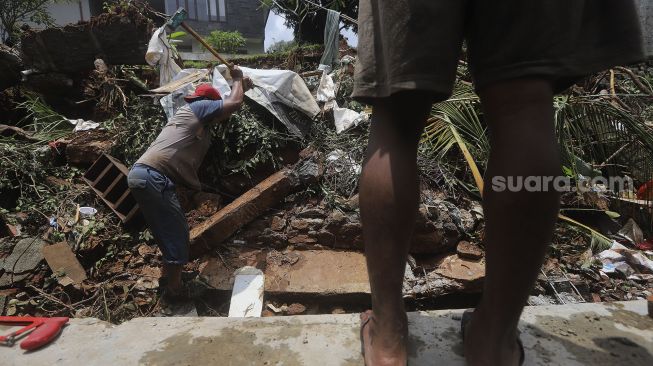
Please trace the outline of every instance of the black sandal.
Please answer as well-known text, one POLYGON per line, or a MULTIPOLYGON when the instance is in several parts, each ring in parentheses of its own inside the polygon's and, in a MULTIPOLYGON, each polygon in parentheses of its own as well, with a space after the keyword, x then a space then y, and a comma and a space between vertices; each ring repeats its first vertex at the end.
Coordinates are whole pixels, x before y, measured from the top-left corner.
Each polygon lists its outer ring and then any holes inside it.
MULTIPOLYGON (((464 311, 461 320, 461 333, 463 341, 464 342, 466 325, 468 325, 472 318, 474 310, 472 309, 464 311)), ((517 337, 517 343, 520 351, 520 355, 519 366, 523 365, 525 361, 525 352, 523 344, 520 338, 519 333, 517 337)))

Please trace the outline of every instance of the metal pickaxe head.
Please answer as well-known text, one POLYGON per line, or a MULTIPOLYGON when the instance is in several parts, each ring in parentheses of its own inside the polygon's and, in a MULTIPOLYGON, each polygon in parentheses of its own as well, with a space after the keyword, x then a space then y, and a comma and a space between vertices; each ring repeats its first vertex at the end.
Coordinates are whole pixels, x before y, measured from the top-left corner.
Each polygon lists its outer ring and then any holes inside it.
POLYGON ((188 12, 182 7, 181 7, 177 9, 177 10, 168 21, 167 23, 166 21, 166 26, 170 28, 173 31, 177 29, 181 24, 183 22, 188 18, 188 12))

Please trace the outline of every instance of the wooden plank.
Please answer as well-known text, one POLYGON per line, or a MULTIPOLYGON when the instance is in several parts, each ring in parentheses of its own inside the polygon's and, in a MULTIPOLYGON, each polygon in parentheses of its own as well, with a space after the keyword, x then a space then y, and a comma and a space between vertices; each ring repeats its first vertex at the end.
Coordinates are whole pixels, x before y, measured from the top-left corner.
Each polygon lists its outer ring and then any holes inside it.
POLYGON ((87 278, 85 271, 68 244, 64 242, 42 247, 43 256, 60 284, 64 286, 71 284, 79 284, 87 278))
POLYGON ((294 189, 295 185, 288 170, 282 170, 269 177, 245 193, 201 224, 192 229, 190 233, 191 243, 190 250, 191 258, 195 258, 212 247, 216 246, 236 232, 239 228, 248 223, 284 198, 294 189))

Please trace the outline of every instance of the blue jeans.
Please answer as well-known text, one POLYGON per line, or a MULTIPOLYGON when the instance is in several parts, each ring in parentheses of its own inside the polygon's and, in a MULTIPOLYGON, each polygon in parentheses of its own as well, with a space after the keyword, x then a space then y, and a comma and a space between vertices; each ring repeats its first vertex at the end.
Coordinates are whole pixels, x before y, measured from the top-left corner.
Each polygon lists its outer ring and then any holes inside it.
POLYGON ((136 200, 153 235, 163 255, 164 262, 168 264, 187 264, 189 255, 189 231, 188 224, 177 197, 174 183, 167 177, 158 171, 144 164, 134 164, 128 175, 128 187, 136 200))

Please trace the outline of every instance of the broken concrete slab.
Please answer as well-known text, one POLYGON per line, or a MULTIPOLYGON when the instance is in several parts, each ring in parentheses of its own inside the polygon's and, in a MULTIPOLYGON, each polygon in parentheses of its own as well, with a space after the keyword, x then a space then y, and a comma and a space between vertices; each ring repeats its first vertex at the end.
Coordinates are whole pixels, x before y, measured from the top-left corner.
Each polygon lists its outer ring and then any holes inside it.
POLYGON ((370 292, 365 256, 360 252, 317 250, 308 250, 306 251, 295 251, 300 257, 293 263, 287 263, 269 260, 265 271, 266 279, 265 291, 273 293, 301 293, 320 294, 324 295, 361 293, 366 294, 370 292))
POLYGON ((21 240, 15 245, 11 254, 5 259, 2 267, 6 273, 15 274, 22 274, 33 271, 44 258, 42 252, 42 248, 46 245, 45 241, 37 237, 29 237, 21 240))
POLYGON ((460 241, 457 246, 456 250, 459 257, 464 258, 475 260, 481 259, 484 255, 483 249, 482 249, 477 245, 471 243, 467 241, 460 241))
POLYGON ((0 288, 6 288, 10 286, 13 286, 31 276, 31 273, 27 272, 22 274, 17 274, 5 272, 1 277, 0 275, 0 288))
MULTIPOLYGON (((0 353, 0 364, 11 366, 33 365, 37 366, 89 364, 101 366, 134 365, 218 364, 223 365, 317 365, 330 366, 359 365, 363 363, 360 351, 358 314, 316 315, 243 319, 212 317, 196 318, 136 318, 117 326, 91 318, 73 319, 51 346, 44 350, 26 353, 18 347, 7 348, 0 353)), ((653 320, 646 315, 646 300, 628 302, 526 307, 520 322, 521 338, 525 348, 526 365, 649 365, 653 363, 653 320)), ((464 365, 460 332, 460 319, 463 310, 442 310, 409 313, 408 363, 415 366, 450 365, 464 365)))
POLYGON ((71 284, 79 284, 87 278, 85 270, 80 263, 68 244, 64 242, 42 247, 42 251, 43 255, 50 268, 60 284, 64 286, 71 284))
POLYGON ((259 250, 244 249, 234 257, 221 258, 212 257, 207 259, 201 263, 199 267, 200 275, 213 288, 224 291, 231 291, 234 284, 234 273, 237 268, 247 266, 251 266, 260 269, 264 269, 266 264, 266 255, 263 251, 259 250))
POLYGON ((316 250, 289 250, 282 252, 274 250, 267 252, 260 250, 244 250, 232 258, 210 258, 200 265, 200 274, 211 287, 224 291, 231 291, 234 284, 234 270, 240 266, 251 266, 264 270, 265 276, 265 291, 272 294, 312 294, 325 295, 370 294, 369 283, 364 255, 360 252, 346 251, 316 250))
POLYGON ((190 252, 191 258, 196 258, 203 253, 216 246, 236 232, 240 228, 250 222, 297 189, 306 184, 316 181, 321 174, 321 167, 311 159, 298 162, 293 169, 284 169, 272 175, 242 195, 208 219, 192 229, 190 233, 190 252))

